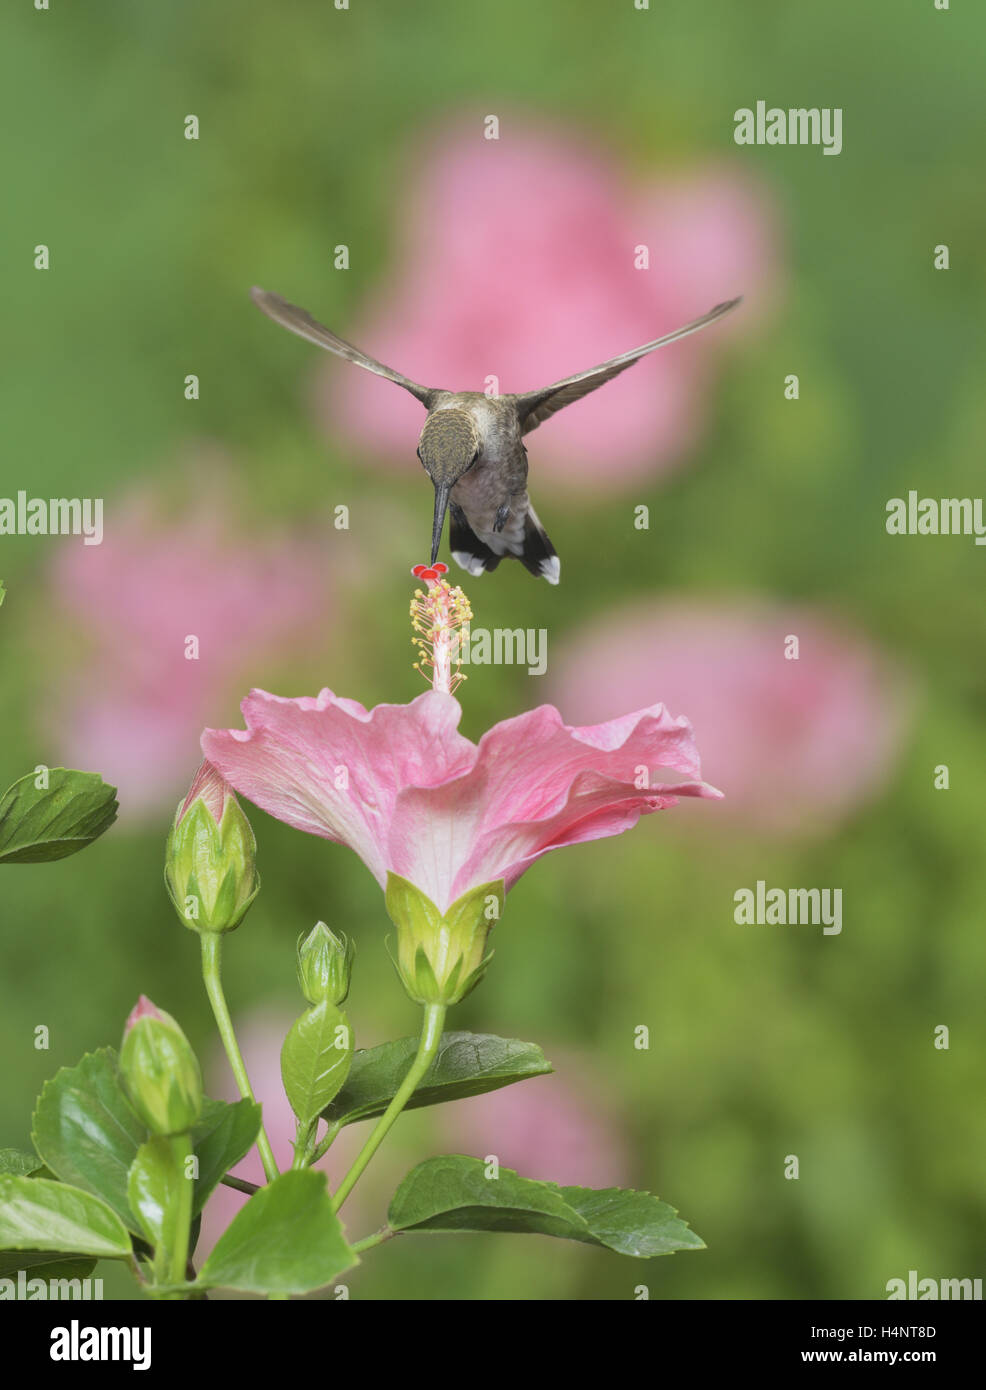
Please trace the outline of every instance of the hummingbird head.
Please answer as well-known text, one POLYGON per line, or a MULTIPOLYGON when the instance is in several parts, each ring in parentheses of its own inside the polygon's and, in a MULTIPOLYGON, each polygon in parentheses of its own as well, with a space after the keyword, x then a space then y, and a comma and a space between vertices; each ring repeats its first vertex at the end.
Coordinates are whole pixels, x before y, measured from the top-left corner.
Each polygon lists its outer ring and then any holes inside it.
POLYGON ((418 457, 431 478, 435 491, 435 503, 431 559, 433 565, 437 555, 451 490, 454 485, 475 463, 481 448, 479 432, 470 414, 460 409, 450 408, 436 411, 428 416, 419 438, 418 457))

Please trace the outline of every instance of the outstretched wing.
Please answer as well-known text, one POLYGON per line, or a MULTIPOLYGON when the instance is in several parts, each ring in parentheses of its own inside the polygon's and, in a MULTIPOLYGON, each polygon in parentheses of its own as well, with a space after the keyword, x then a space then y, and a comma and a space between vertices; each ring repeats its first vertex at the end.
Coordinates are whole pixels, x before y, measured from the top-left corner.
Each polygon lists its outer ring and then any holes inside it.
POLYGON ((516 396, 516 402, 522 432, 527 433, 559 410, 583 397, 612 379, 648 354, 669 343, 686 336, 717 320, 741 302, 741 298, 736 298, 716 306, 700 318, 652 342, 623 354, 593 368, 554 383, 550 387, 516 396))
POLYGON ((250 293, 255 304, 270 318, 295 334, 403 387, 425 405, 430 406, 434 392, 375 360, 333 333, 301 308, 289 303, 276 294, 254 287, 250 293))

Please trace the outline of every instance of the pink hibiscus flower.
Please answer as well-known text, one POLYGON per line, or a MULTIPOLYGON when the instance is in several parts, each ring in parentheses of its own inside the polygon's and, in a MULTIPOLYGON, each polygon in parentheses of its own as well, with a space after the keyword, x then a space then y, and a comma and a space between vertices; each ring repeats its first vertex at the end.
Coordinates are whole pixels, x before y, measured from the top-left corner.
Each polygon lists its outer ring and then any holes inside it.
POLYGON ((314 698, 285 699, 255 690, 242 704, 247 730, 205 730, 201 740, 206 758, 235 789, 287 824, 355 849, 385 891, 387 909, 399 932, 395 965, 411 998, 425 1005, 458 1003, 479 982, 487 965, 485 943, 504 896, 529 866, 549 850, 623 832, 643 815, 676 804, 680 796, 717 797, 721 794, 701 781, 699 760, 687 719, 673 719, 661 704, 582 729, 566 726, 557 710, 547 705, 496 725, 476 745, 457 732, 462 709, 452 693, 459 681, 459 631, 472 617, 465 595, 442 578, 446 565, 414 569, 429 587, 416 593, 410 609, 422 674, 430 672, 432 689, 407 705, 380 705, 371 711, 326 689, 314 698))
MULTIPOLYGON (((779 260, 771 201, 755 181, 718 168, 631 185, 591 140, 504 118, 498 141, 483 141, 474 128, 439 137, 413 171, 411 188, 398 211, 401 256, 347 335, 366 351, 418 380, 452 389, 484 389, 491 375, 502 392, 533 389, 644 343, 689 321, 715 303, 743 294, 743 313, 711 332, 662 350, 539 429, 532 460, 537 476, 563 476, 566 485, 611 486, 670 468, 699 435, 711 366, 731 334, 749 331, 773 293, 779 260)), ((385 462, 406 469, 409 445, 421 427, 420 407, 387 382, 338 364, 320 363, 316 407, 329 436, 337 439, 340 427, 385 462)))
POLYGON ((286 699, 255 689, 241 704, 247 730, 205 730, 202 751, 234 789, 283 822, 354 849, 383 888, 390 872, 409 880, 443 912, 472 887, 502 879, 508 890, 536 860, 551 849, 621 833, 644 815, 675 805, 680 796, 717 797, 722 794, 700 780, 700 762, 687 719, 671 717, 660 704, 589 727, 567 727, 556 709, 546 705, 497 724, 476 744, 457 732, 462 709, 456 697, 432 689, 406 705, 381 705, 370 710, 325 688, 317 697, 286 699))

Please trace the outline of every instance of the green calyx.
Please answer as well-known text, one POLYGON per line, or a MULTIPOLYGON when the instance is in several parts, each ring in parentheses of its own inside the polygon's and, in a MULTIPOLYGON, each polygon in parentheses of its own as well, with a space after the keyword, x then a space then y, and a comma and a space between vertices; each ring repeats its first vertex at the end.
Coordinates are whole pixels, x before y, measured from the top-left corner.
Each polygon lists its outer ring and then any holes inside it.
POLYGON ((169 834, 166 851, 165 880, 169 896, 179 917, 188 928, 200 932, 224 932, 233 930, 239 925, 260 889, 260 878, 256 868, 256 842, 250 823, 235 797, 231 793, 226 801, 221 822, 217 823, 203 799, 197 799, 183 816, 178 811, 169 834))
POLYGON ((423 1005, 435 1004, 450 1005, 460 1002, 482 979, 493 953, 485 953, 488 934, 501 915, 505 894, 504 881, 475 886, 451 904, 444 914, 415 884, 392 872, 388 874, 385 900, 388 913, 397 930, 397 950, 390 954, 410 999, 423 1005))
POLYGON ((203 1084, 198 1060, 181 1028, 169 1014, 159 1010, 156 1016, 141 1017, 129 1028, 122 1042, 119 1059, 120 1076, 134 1109, 154 1136, 166 1137, 187 1133, 197 1122, 202 1112, 203 1100, 203 1084))

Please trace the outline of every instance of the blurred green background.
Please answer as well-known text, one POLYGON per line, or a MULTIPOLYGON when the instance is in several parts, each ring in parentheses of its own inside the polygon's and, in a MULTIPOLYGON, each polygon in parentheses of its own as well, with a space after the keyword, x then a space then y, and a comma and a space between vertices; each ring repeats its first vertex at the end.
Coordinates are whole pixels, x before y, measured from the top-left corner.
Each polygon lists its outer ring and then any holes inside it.
MULTIPOLYGON (((776 840, 666 830, 661 816, 627 836, 546 859, 512 893, 492 970, 452 1024, 556 1045, 602 1075, 632 1182, 670 1200, 708 1243, 707 1251, 646 1263, 541 1238, 464 1236, 398 1241, 370 1254, 347 1281, 357 1297, 629 1299, 640 1282, 657 1298, 874 1298, 894 1277, 983 1275, 984 860, 980 777, 986 754, 982 551, 966 539, 888 539, 884 503, 912 487, 943 497, 981 492, 986 355, 977 303, 982 294, 981 69, 986 16, 967 5, 937 13, 931 0, 746 4, 562 0, 491 5, 355 0, 345 13, 320 0, 269 5, 111 0, 81 8, 54 1, 48 13, 22 5, 5 17, 5 369, 0 375, 4 444, 0 492, 114 498, 150 478, 182 503, 176 460, 197 439, 226 445, 236 468, 237 508, 256 533, 318 513, 321 491, 385 505, 426 535, 428 496, 409 445, 408 477, 379 474, 327 444, 307 409, 308 357, 248 304, 248 285, 312 286, 311 305, 344 334, 399 242, 395 193, 417 129, 507 105, 595 132, 639 176, 716 159, 763 178, 782 212, 785 296, 773 317, 729 354, 709 393, 706 431, 672 482, 644 478, 631 499, 652 505, 652 545, 626 546, 626 502, 551 496, 552 532, 567 565, 558 591, 509 564, 468 593, 484 626, 549 626, 552 640, 639 594, 755 593, 813 604, 853 620, 913 675, 920 702, 888 789, 825 838, 776 840), (759 877, 771 884, 841 884, 853 924, 835 941, 812 929, 743 930, 732 923, 732 893, 759 877), (734 147, 732 111, 756 101, 845 108, 843 154, 734 147), (796 422, 778 384, 792 370, 803 380, 796 422), (331 248, 359 241, 353 269, 333 272, 331 248), (196 370, 203 398, 190 405, 175 384, 196 370), (936 274, 930 248, 948 242, 952 269, 936 274), (32 269, 36 243, 52 246, 52 271, 32 269), (203 138, 181 138, 185 113, 199 114, 203 138), (635 1024, 651 1027, 650 1051, 631 1048, 635 1024), (938 763, 951 767, 951 790, 932 790, 938 763), (799 1155, 801 1179, 784 1181, 784 1155, 799 1155), (950 1051, 931 1046, 939 1023, 951 1028, 950 1051)), ((192 938, 174 919, 160 877, 168 809, 59 865, 4 870, 0 887, 0 1144, 28 1146, 30 1103, 46 1076, 118 1035, 140 990, 177 1015, 204 1054, 212 1036, 192 938), (50 1051, 34 1051, 33 1029, 51 1027, 50 1051)), ((350 1009, 361 1042, 412 1032, 417 1022, 386 957, 381 896, 356 857, 255 814, 265 889, 227 951, 227 990, 236 1016, 268 1004, 296 1010, 293 940, 318 917, 356 933, 359 953, 350 1009)), ((338 597, 339 610, 294 658, 243 673, 246 683, 298 695, 327 684, 368 704, 411 698, 405 545, 388 565, 377 541, 372 570, 338 597)), ((70 694, 75 675, 44 593, 55 540, 2 538, 0 765, 3 785, 52 757, 38 711, 54 685, 70 694)), ((473 673, 463 697, 467 735, 542 698, 536 683, 515 667, 473 673)), ((382 1216, 388 1189, 435 1144, 433 1116, 405 1116, 366 1183, 371 1220, 382 1216)), ((333 531, 325 511, 325 544, 359 574, 361 534, 333 531)), ((207 722, 238 724, 235 686, 207 722)), ((124 1296, 128 1285, 104 1267, 108 1291, 124 1296)))

